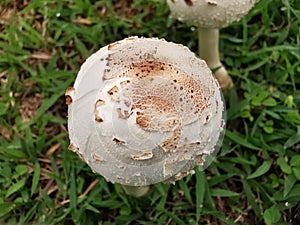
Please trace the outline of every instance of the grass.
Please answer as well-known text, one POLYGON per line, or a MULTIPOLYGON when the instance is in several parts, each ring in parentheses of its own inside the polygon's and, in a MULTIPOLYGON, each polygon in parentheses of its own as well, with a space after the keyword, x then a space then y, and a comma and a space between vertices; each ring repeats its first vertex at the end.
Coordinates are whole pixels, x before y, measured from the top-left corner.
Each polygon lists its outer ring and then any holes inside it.
POLYGON ((173 185, 157 184, 147 196, 137 199, 125 195, 119 184, 108 183, 99 175, 95 175, 75 154, 66 150, 69 144, 66 126, 66 107, 63 95, 67 87, 71 85, 81 64, 92 52, 112 42, 134 35, 150 37, 155 36, 186 45, 197 53, 197 33, 189 27, 171 19, 165 1, 157 0, 114 1, 110 0, 81 0, 41 1, 5 0, 0 3, 0 146, 0 224, 77 224, 148 224, 268 224, 300 224, 300 218, 300 27, 300 2, 296 0, 261 0, 246 17, 221 30, 220 48, 223 61, 235 81, 235 88, 225 93, 227 108, 227 129, 221 150, 212 164, 204 171, 199 171, 173 185))

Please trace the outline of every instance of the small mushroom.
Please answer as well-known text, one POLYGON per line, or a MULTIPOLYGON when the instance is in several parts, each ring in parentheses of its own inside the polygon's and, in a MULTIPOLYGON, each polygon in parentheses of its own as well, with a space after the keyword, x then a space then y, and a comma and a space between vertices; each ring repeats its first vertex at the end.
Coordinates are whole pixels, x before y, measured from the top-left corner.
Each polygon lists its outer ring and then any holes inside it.
POLYGON ((232 86, 233 84, 232 80, 227 71, 220 61, 219 54, 219 49, 218 45, 219 41, 219 29, 225 27, 234 21, 236 21, 248 13, 248 11, 260 0, 166 0, 169 6, 173 17, 181 21, 189 24, 198 27, 199 43, 199 54, 202 59, 206 61, 208 65, 214 72, 214 74, 220 85, 223 90, 232 86))
POLYGON ((203 168, 209 165, 204 159, 219 149, 212 150, 220 139, 224 124, 224 109, 219 86, 205 62, 197 57, 184 46, 154 38, 144 38, 130 37, 104 47, 88 58, 81 68, 74 83, 72 101, 68 106, 68 127, 70 140, 79 156, 96 172, 100 174, 110 181, 122 184, 126 193, 137 196, 145 194, 149 189, 149 185, 161 182, 173 182, 188 174, 197 166, 203 168), (203 160, 198 160, 200 155, 203 160))

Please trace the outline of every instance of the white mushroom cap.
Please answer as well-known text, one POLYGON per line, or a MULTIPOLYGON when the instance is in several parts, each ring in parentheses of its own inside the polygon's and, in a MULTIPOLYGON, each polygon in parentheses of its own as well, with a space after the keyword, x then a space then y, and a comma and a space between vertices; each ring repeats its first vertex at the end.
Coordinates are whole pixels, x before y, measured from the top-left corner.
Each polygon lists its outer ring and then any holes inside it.
POLYGON ((207 28, 221 28, 226 26, 233 22, 238 20, 242 17, 248 13, 248 11, 260 0, 166 0, 169 6, 172 13, 173 17, 179 20, 198 27, 207 28))
POLYGON ((142 186, 165 181, 174 181, 191 172, 196 165, 205 166, 205 157, 214 153, 214 148, 221 136, 224 125, 223 114, 224 108, 219 87, 210 70, 204 61, 199 59, 185 47, 159 39, 131 37, 104 47, 87 59, 80 69, 73 87, 67 89, 68 119, 69 136, 71 143, 69 149, 78 153, 85 162, 96 172, 102 175, 110 181, 133 186, 142 186))

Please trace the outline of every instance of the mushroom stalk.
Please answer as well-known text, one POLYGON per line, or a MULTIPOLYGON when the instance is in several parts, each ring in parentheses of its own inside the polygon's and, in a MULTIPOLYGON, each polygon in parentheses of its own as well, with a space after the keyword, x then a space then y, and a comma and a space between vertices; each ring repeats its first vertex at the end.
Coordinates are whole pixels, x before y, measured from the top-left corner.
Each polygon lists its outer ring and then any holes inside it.
POLYGON ((122 187, 126 194, 136 197, 141 197, 148 193, 150 189, 150 186, 149 185, 145 186, 134 186, 122 185, 122 187))
POLYGON ((233 84, 231 77, 229 76, 227 71, 220 61, 219 52, 219 29, 213 28, 198 28, 199 42, 199 55, 201 59, 205 60, 210 69, 212 69, 215 77, 218 81, 220 85, 220 87, 224 90, 232 86, 233 84))

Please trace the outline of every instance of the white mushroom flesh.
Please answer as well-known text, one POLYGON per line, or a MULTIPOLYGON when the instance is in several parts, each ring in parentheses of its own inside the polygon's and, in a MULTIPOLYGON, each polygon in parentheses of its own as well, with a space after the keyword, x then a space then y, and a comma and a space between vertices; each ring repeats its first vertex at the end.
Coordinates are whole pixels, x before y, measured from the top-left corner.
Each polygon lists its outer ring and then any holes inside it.
POLYGON ((164 181, 173 181, 190 173, 195 166, 205 167, 205 157, 216 151, 214 148, 221 136, 224 125, 224 108, 219 87, 211 72, 204 61, 199 59, 184 46, 153 38, 143 38, 131 37, 104 47, 87 59, 80 69, 73 88, 69 88, 68 92, 72 89, 72 101, 68 100, 68 128, 72 151, 76 151, 88 164, 94 171, 104 176, 107 180, 127 185, 138 186, 148 185, 164 181))
POLYGON ((189 24, 194 26, 206 28, 221 28, 226 26, 233 22, 238 20, 249 12, 249 10, 260 0, 166 0, 169 6, 173 17, 181 21, 189 24))

